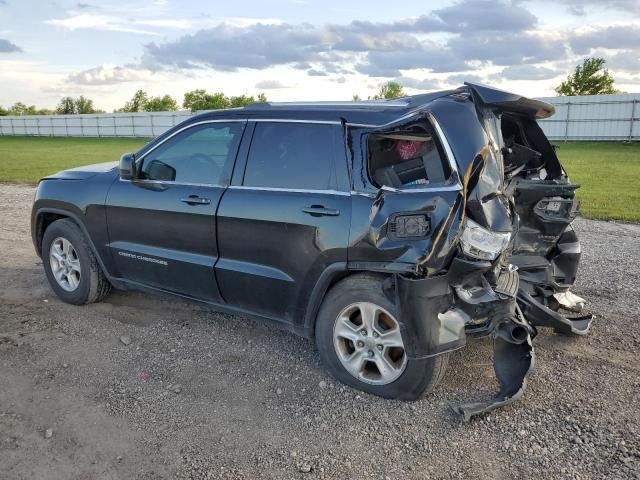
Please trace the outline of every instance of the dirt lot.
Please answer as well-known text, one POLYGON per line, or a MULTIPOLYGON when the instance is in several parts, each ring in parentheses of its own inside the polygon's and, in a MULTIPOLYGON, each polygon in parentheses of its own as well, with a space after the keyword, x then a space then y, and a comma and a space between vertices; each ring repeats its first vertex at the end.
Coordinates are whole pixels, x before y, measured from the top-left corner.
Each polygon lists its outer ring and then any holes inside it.
POLYGON ((540 478, 640 478, 640 226, 578 220, 577 225, 585 249, 576 293, 589 299, 588 309, 598 317, 588 338, 564 337, 544 331, 536 338, 537 368, 522 401, 465 425, 450 412, 449 402, 481 398, 495 391, 490 340, 474 341, 452 356, 447 376, 435 393, 416 403, 393 402, 362 394, 338 384, 323 371, 312 343, 270 326, 209 311, 201 307, 134 293, 113 292, 103 303, 78 308, 62 303, 52 295, 30 241, 29 217, 34 188, 0 185, 0 286, 0 479, 328 478, 540 478))

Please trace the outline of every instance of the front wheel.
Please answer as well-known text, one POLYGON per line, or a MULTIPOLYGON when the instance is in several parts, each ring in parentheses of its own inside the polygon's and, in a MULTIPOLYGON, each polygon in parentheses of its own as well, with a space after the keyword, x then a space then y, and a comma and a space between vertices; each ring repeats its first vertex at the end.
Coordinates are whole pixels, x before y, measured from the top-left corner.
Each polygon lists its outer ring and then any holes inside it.
POLYGON ((85 237, 79 227, 72 221, 68 219, 62 219, 54 222, 45 230, 42 243, 42 259, 47 278, 52 288, 59 298, 68 303, 79 305, 87 304, 101 300, 110 291, 111 287, 85 237))
POLYGON ((391 399, 416 400, 433 389, 443 376, 448 358, 447 354, 425 359, 412 359, 407 356, 401 334, 396 306, 384 294, 382 278, 364 274, 351 276, 335 285, 326 296, 317 317, 315 338, 320 355, 332 375, 343 383, 368 393, 391 399))

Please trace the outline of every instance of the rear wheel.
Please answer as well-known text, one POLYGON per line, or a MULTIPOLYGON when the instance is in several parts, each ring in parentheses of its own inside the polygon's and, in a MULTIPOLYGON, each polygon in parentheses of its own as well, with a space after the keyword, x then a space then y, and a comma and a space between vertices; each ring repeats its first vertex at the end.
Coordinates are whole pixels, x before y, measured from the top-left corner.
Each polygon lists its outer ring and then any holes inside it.
POLYGON ((322 359, 333 376, 352 387, 386 398, 415 400, 432 390, 443 376, 447 361, 447 354, 425 359, 408 358, 400 331, 396 307, 385 295, 382 285, 382 278, 370 275, 355 275, 336 284, 326 296, 319 312, 316 325, 316 343, 322 359))
POLYGON ((57 296, 67 303, 79 305, 95 302, 100 300, 109 293, 111 287, 85 237, 77 225, 69 219, 60 219, 49 225, 44 234, 42 244, 42 256, 45 273, 50 284, 57 296))

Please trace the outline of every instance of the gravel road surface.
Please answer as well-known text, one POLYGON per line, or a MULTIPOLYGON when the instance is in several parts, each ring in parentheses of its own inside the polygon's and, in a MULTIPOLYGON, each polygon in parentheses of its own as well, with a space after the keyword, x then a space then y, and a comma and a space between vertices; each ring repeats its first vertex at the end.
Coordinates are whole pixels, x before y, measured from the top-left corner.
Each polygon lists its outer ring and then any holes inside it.
POLYGON ((312 343, 269 325, 213 312, 200 306, 136 293, 113 292, 103 303, 77 308, 60 302, 50 290, 30 239, 29 217, 34 188, 0 184, 0 479, 184 479, 459 478, 490 479, 534 478, 611 479, 640 478, 640 226, 581 220, 576 221, 584 252, 576 293, 588 299, 588 311, 598 316, 587 338, 560 336, 544 330, 535 341, 537 367, 522 400, 465 425, 449 411, 449 402, 481 399, 497 390, 492 368, 490 340, 475 340, 452 356, 446 378, 433 394, 416 403, 390 401, 363 394, 335 382, 324 372, 312 343))

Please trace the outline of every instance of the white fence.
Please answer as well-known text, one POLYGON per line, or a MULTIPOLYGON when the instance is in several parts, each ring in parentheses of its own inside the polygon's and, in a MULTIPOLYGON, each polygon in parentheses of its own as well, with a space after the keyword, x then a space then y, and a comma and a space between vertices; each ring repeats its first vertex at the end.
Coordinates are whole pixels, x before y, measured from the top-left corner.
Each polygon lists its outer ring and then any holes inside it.
MULTIPOLYGON (((553 104, 556 108, 555 116, 539 121, 545 133, 551 140, 609 140, 636 141, 640 140, 640 94, 620 94, 572 97, 548 97, 540 99, 553 104)), ((36 116, 10 116, 0 117, 0 135, 74 136, 109 137, 155 137, 192 115, 188 110, 176 112, 156 112, 68 115, 36 116)))
POLYGON ((555 105, 556 112, 552 117, 540 121, 541 126, 547 136, 553 140, 611 140, 634 141, 640 140, 640 94, 618 94, 614 95, 604 95, 557 97, 547 97, 539 99, 555 105))
POLYGON ((0 135, 68 136, 111 137, 155 137, 192 115, 190 111, 178 111, 174 112, 153 112, 98 114, 64 115, 29 116, 0 116, 0 135))

